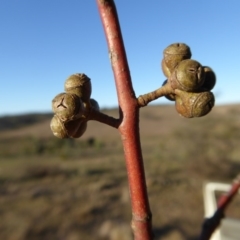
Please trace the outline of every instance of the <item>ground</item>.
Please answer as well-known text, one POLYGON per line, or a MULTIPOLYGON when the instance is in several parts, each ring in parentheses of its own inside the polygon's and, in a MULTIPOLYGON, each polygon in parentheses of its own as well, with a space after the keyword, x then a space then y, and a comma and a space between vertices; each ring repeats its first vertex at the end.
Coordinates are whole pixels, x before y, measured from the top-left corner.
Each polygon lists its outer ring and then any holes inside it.
MULTIPOLYGON (((114 129, 96 122, 89 122, 87 131, 80 140, 60 140, 52 136, 49 126, 51 115, 48 114, 25 124, 22 116, 20 125, 17 125, 17 118, 7 125, 4 118, 5 128, 0 127, 0 239, 11 240, 77 240, 81 239, 120 240, 127 240, 132 239, 130 226, 131 214, 127 178, 122 148, 119 133, 114 129)), ((240 104, 215 107, 210 114, 205 117, 196 119, 184 119, 175 112, 173 105, 159 106, 151 106, 141 109, 140 126, 141 139, 149 198, 153 219, 153 229, 156 239, 180 240, 182 239, 195 240, 199 234, 204 217, 202 188, 205 181, 217 181, 230 183, 235 176, 240 173, 240 104)), ((240 217, 240 201, 237 197, 226 214, 232 217, 240 217)), ((117 117, 117 111, 113 109, 104 112, 117 117)), ((26 114, 25 119, 31 119, 26 114)))

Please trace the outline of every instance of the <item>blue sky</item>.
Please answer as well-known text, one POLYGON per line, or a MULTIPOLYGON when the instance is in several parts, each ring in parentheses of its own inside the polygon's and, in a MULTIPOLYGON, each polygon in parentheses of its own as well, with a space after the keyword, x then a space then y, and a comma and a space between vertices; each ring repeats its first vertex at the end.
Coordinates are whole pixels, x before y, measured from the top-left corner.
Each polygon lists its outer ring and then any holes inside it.
MULTIPOLYGON (((117 99, 112 70, 110 64, 106 42, 95 0, 43 0, 39 1, 25 0, 1 0, 0 5, 0 83, 0 115, 51 111, 51 101, 53 97, 64 90, 64 80, 73 73, 84 73, 91 78, 93 91, 91 96, 99 102, 101 107, 112 107, 117 106, 117 99)), ((240 1, 236 0, 223 1, 217 0, 164 0, 160 1, 136 0, 115 0, 117 7, 133 83, 136 95, 140 95, 160 87, 165 78, 160 67, 163 51, 170 43, 183 42, 191 46, 192 58, 204 65, 212 66, 217 76, 217 84, 213 91, 216 97, 216 104, 240 103, 239 85, 240 75, 240 19, 239 15, 240 1)), ((169 103, 164 97, 153 102, 164 104, 169 103)))

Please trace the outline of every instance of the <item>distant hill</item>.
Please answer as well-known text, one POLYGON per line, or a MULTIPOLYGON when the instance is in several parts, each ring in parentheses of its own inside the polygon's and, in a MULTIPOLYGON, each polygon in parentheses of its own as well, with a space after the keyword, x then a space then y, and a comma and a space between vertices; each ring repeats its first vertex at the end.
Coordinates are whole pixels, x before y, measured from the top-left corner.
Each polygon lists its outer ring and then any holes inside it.
MULTIPOLYGON (((184 118, 178 115, 173 104, 169 105, 151 105, 140 110, 140 128, 142 136, 160 135, 169 133, 170 129, 194 127, 195 125, 204 124, 208 121, 215 122, 219 121, 223 124, 234 119, 233 122, 238 123, 240 128, 240 104, 215 106, 211 112, 207 116, 199 118, 189 119, 184 118)), ((0 139, 6 138, 27 136, 44 137, 53 136, 49 126, 53 113, 37 113, 33 114, 29 114, 0 117, 0 139)), ((88 124, 88 128, 86 132, 83 136, 84 139, 92 136, 101 137, 114 137, 118 136, 118 132, 114 129, 106 125, 91 120, 88 124)), ((102 111, 107 114, 114 117, 118 117, 118 109, 103 109, 102 111)))
POLYGON ((51 118, 53 114, 51 113, 42 113, 44 114, 38 113, 34 113, 32 114, 16 115, 12 116, 8 116, 0 117, 0 132, 3 131, 12 130, 21 128, 38 123, 51 118))

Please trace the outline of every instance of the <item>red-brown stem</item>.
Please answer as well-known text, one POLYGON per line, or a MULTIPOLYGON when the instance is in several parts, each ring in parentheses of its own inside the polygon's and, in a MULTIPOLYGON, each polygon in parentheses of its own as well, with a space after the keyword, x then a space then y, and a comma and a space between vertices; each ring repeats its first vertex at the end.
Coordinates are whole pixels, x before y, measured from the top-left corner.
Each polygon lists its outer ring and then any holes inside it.
POLYGON ((124 46, 116 9, 116 8, 113 0, 97 0, 98 7, 108 44, 109 54, 114 75, 117 92, 120 111, 120 118, 121 122, 118 128, 122 139, 126 163, 129 185, 132 210, 132 227, 135 240, 151 240, 152 238, 151 214, 146 187, 145 177, 139 131, 139 108, 132 85, 131 78, 124 46))
POLYGON ((230 190, 227 194, 221 196, 219 200, 218 201, 218 208, 222 210, 223 212, 231 202, 234 197, 238 192, 240 187, 240 177, 239 175, 237 179, 236 177, 236 179, 233 183, 230 190))
POLYGON ((240 189, 240 174, 234 181, 229 192, 226 194, 221 196, 219 200, 218 201, 218 207, 215 213, 212 217, 205 220, 203 224, 201 235, 200 234, 199 240, 209 240, 211 237, 214 231, 219 227, 221 219, 224 218, 224 212, 240 189))

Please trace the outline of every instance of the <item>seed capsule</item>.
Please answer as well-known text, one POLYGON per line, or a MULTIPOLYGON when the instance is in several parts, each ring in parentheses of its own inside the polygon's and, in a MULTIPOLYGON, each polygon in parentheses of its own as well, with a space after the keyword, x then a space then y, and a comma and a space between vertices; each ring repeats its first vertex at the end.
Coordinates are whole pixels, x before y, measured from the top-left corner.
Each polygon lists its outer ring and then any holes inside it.
POLYGON ((87 128, 87 122, 86 121, 82 121, 81 123, 80 121, 80 124, 75 133, 74 134, 73 133, 71 137, 74 138, 78 138, 82 136, 85 132, 87 128))
POLYGON ((171 85, 173 89, 178 89, 183 90, 189 92, 193 92, 199 89, 203 85, 205 78, 205 73, 203 68, 200 63, 194 60, 188 59, 181 61, 174 70, 169 80, 171 85))
POLYGON ((54 115, 50 123, 50 127, 52 132, 53 132, 54 136, 55 136, 62 139, 64 138, 68 138, 68 135, 66 130, 63 124, 57 115, 54 115))
POLYGON ((178 113, 182 116, 187 118, 200 117, 205 115, 209 113, 213 107, 215 101, 213 93, 208 91, 204 92, 195 93, 185 92, 177 89, 175 90, 176 96, 175 107, 178 113))
POLYGON ((165 75, 168 78, 174 70, 174 69, 182 60, 186 59, 190 59, 192 54, 190 48, 186 44, 182 43, 175 43, 170 45, 163 51, 164 57, 161 64, 162 64, 162 68, 165 75))
POLYGON ((64 126, 69 137, 74 138, 74 137, 78 130, 81 125, 82 121, 82 119, 77 119, 69 121, 65 123, 64 122, 64 126))
MULTIPOLYGON (((171 101, 175 101, 175 94, 174 93, 170 93, 172 94, 165 95, 165 99, 166 98, 171 101)), ((168 81, 169 80, 165 80, 162 85, 163 86, 167 84, 169 84, 168 81)))
POLYGON ((90 103, 93 109, 97 110, 95 111, 100 111, 100 108, 98 102, 94 99, 90 99, 90 103))
POLYGON ((162 70, 164 74, 167 78, 170 78, 171 74, 172 74, 170 70, 166 65, 166 63, 164 59, 162 59, 161 64, 162 70))
POLYGON ((204 66, 203 68, 205 73, 205 77, 204 84, 203 82, 202 88, 208 91, 212 90, 215 85, 216 81, 216 76, 214 72, 210 67, 204 66))
POLYGON ((81 119, 77 119, 66 122, 62 122, 60 118, 56 115, 55 114, 51 121, 50 126, 51 129, 54 135, 55 136, 62 139, 71 137, 74 138, 80 134, 80 128, 82 129, 81 131, 83 131, 83 122, 81 119))
POLYGON ((83 102, 88 102, 90 98, 92 89, 91 87, 91 83, 90 78, 89 78, 84 74, 74 74, 70 76, 69 76, 65 82, 64 88, 67 93, 71 93, 75 94, 82 99, 83 102))
POLYGON ((66 93, 59 93, 52 101, 52 108, 55 114, 63 121, 68 121, 72 120, 77 117, 80 117, 84 110, 84 108, 83 104, 81 100, 76 94, 66 93))

